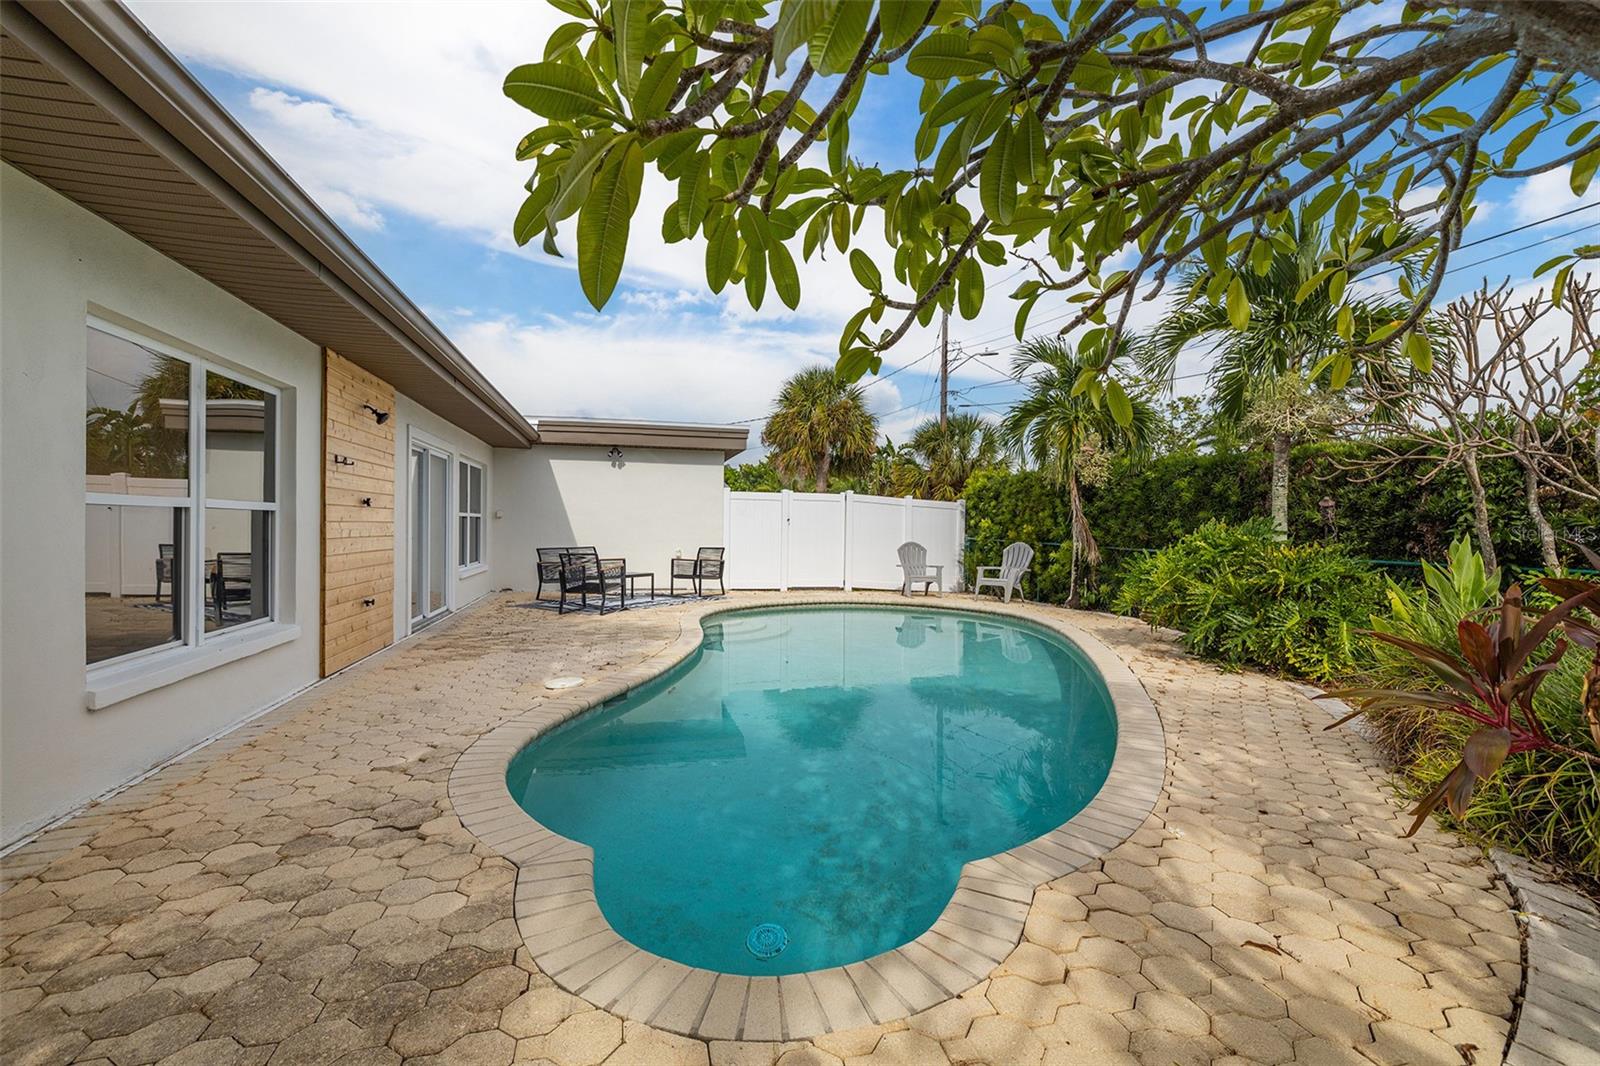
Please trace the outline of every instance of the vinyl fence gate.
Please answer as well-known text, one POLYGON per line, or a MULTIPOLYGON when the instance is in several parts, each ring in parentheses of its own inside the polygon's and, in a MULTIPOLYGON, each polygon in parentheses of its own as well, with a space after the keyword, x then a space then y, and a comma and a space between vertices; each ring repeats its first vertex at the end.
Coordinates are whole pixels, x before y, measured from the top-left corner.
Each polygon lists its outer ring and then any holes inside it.
POLYGON ((962 588, 961 556, 965 538, 965 503, 945 502, 844 493, 768 492, 738 492, 725 489, 724 542, 727 546, 726 583, 730 589, 789 589, 793 588, 898 589, 903 584, 896 549, 907 540, 926 546, 929 564, 943 564, 946 591, 962 588))

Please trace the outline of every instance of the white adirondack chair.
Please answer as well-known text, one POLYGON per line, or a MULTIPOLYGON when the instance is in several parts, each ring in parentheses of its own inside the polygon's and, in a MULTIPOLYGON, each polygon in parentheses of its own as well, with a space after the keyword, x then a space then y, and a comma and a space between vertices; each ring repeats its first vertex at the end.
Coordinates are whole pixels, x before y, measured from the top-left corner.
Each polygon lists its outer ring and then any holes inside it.
POLYGON ((922 584, 925 594, 931 594, 931 587, 937 585, 943 593, 942 574, 943 564, 929 565, 927 561, 927 549, 918 542, 904 542, 898 549, 899 565, 903 572, 902 594, 910 596, 914 585, 922 584))
POLYGON ((1026 599, 1022 587, 1022 580, 1029 570, 1034 556, 1034 549, 1025 543, 1013 542, 1004 549, 1001 566, 978 567, 973 592, 978 595, 986 586, 1001 590, 1005 602, 1009 603, 1013 590, 1026 599))

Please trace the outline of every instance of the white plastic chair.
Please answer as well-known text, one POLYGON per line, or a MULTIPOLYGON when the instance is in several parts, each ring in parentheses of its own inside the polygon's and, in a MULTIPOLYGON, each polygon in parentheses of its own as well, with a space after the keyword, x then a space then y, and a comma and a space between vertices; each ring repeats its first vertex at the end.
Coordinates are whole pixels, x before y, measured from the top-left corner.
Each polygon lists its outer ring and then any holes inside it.
POLYGON ((931 587, 935 585, 943 592, 942 576, 943 564, 930 565, 927 562, 927 549, 918 542, 905 542, 898 549, 899 565, 903 572, 902 594, 910 596, 914 585, 921 584, 924 588, 925 595, 931 594, 931 587))
POLYGON ((1013 542, 1004 549, 1001 566, 978 567, 973 592, 978 595, 986 586, 1001 590, 1005 602, 1009 603, 1013 589, 1026 600, 1022 587, 1023 577, 1029 572, 1034 555, 1034 549, 1025 543, 1013 542))

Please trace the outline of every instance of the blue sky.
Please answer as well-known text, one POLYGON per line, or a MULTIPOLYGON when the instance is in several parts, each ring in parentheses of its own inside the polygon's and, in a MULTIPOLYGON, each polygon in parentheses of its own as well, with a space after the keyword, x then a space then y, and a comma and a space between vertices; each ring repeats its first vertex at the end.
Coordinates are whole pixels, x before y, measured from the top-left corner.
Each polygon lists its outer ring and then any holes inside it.
MULTIPOLYGON (((840 323, 859 306, 859 289, 838 257, 802 267, 805 295, 799 312, 789 312, 773 297, 756 313, 739 297, 705 292, 700 242, 667 246, 656 231, 669 191, 650 180, 631 238, 629 267, 606 313, 595 314, 581 293, 570 259, 553 263, 535 248, 516 249, 508 234, 527 169, 512 158, 513 145, 538 120, 503 97, 499 85, 509 67, 539 58, 547 32, 566 18, 541 4, 476 0, 454 3, 214 3, 134 0, 133 9, 367 252, 525 412, 707 421, 758 420, 785 375, 833 357, 840 323)), ((1445 299, 1474 288, 1484 275, 1527 285, 1534 266, 1563 248, 1600 238, 1600 182, 1580 204, 1559 172, 1525 181, 1490 183, 1465 240, 1471 241, 1579 206, 1578 214, 1463 250, 1452 261, 1463 265, 1540 241, 1544 243, 1447 278, 1445 299)), ((916 330, 887 357, 885 371, 912 365, 867 389, 886 431, 898 438, 937 409, 935 330, 916 330)), ((954 375, 955 403, 1001 404, 1018 389, 997 384, 1011 340, 1010 284, 996 284, 977 321, 952 321, 951 335, 968 353, 995 348, 1001 357, 969 360, 954 375)), ((917 116, 914 79, 875 79, 852 127, 853 156, 904 165, 917 116)), ((1465 108, 1491 92, 1492 74, 1461 91, 1465 108)), ((1206 362, 1197 351, 1180 363, 1180 373, 1195 374, 1206 362)), ((1033 320, 1045 329, 1053 311, 1041 303, 1033 320)), ((1153 321, 1160 307, 1146 304, 1137 317, 1153 321)), ((1600 101, 1590 85, 1582 92, 1586 107, 1600 101)), ((1203 382, 1188 377, 1179 387, 1192 392, 1203 382)))

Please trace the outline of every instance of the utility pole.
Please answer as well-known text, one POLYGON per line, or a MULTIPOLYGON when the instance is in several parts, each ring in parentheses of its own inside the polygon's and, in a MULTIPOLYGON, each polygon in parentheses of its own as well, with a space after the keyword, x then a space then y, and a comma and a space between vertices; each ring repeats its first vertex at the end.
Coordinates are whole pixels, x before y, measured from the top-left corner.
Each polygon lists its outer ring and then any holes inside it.
POLYGON ((941 429, 947 425, 948 413, 949 359, 948 326, 948 310, 941 311, 940 340, 940 411, 939 420, 941 429))

